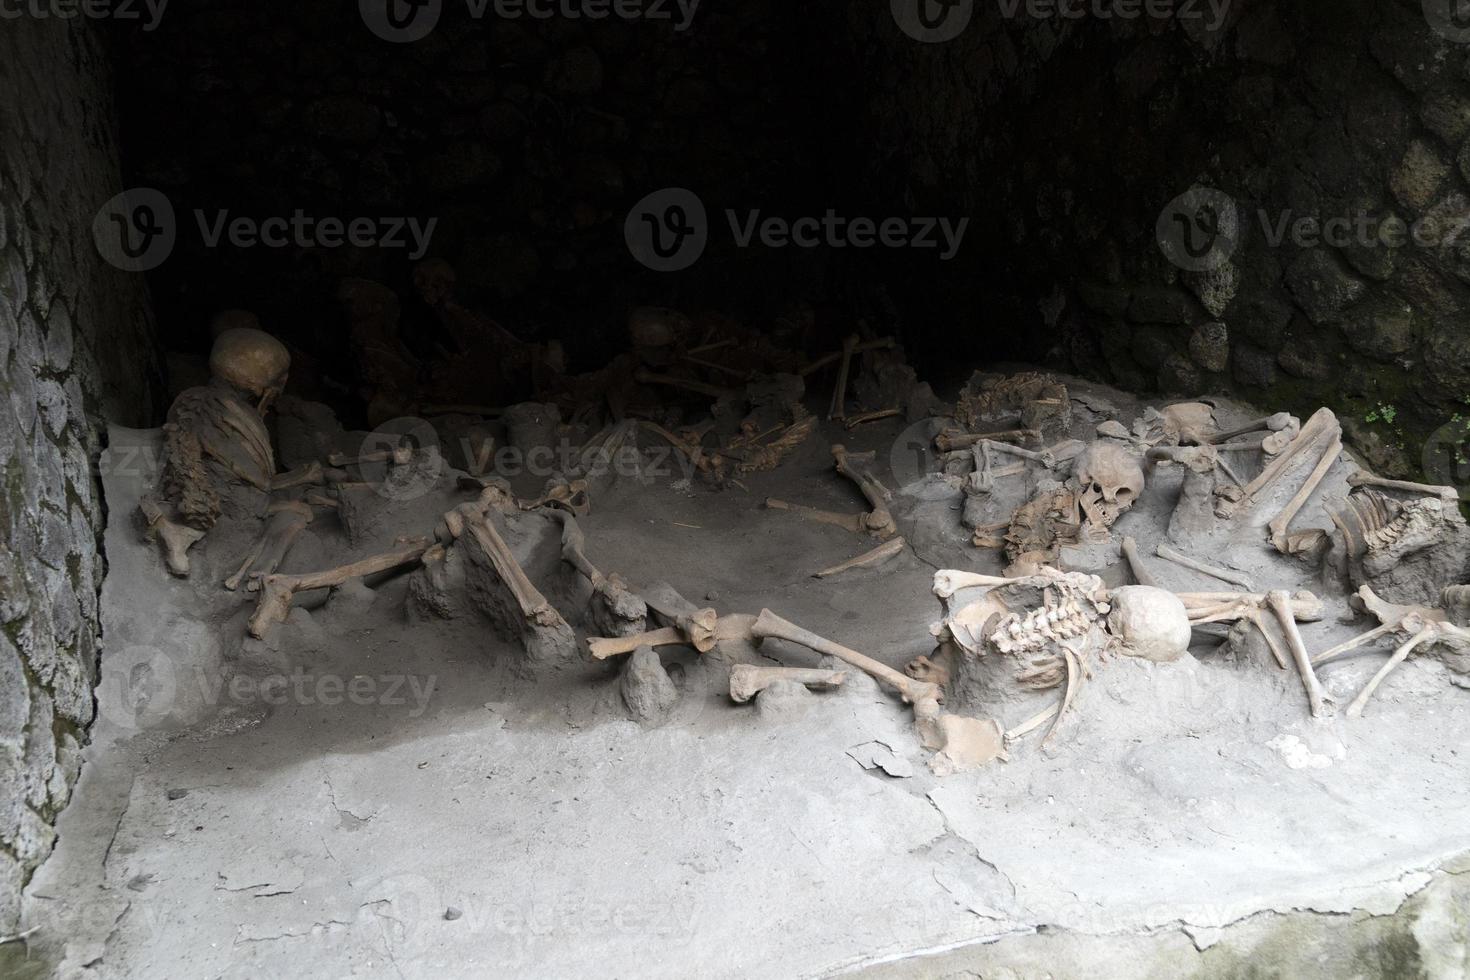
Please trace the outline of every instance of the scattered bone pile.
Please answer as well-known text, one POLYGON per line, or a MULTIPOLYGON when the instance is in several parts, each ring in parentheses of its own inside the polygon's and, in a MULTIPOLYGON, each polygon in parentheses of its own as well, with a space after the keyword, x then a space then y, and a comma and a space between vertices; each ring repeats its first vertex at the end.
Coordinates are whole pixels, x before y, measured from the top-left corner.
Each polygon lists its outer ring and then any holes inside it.
MULTIPOLYGON (((938 774, 969 770, 1008 756, 1009 746, 1044 727, 1043 746, 1054 746, 1086 680, 1116 657, 1139 658, 1168 670, 1215 628, 1229 629, 1220 648, 1250 662, 1253 649, 1298 677, 1312 717, 1334 714, 1316 669, 1368 645, 1392 643, 1394 654, 1345 711, 1357 717, 1388 673, 1412 654, 1432 653, 1460 674, 1470 670, 1470 534, 1455 490, 1352 473, 1344 499, 1317 499, 1329 472, 1344 462, 1341 426, 1326 408, 1304 421, 1285 413, 1224 427, 1209 402, 1176 403, 1126 420, 1071 394, 1063 381, 1042 373, 974 376, 950 407, 918 380, 891 339, 849 336, 838 350, 808 362, 758 334, 723 338, 671 310, 639 309, 629 319, 631 350, 591 376, 568 376, 556 349, 529 346, 454 302, 452 270, 427 263, 415 285, 458 345, 497 352, 534 398, 502 409, 473 405, 472 391, 440 378, 432 405, 415 382, 383 366, 397 363, 396 302, 382 287, 353 281, 342 288, 365 364, 363 397, 375 412, 406 409, 428 415, 501 419, 509 445, 524 451, 575 435, 578 449, 535 499, 520 499, 498 475, 439 474, 426 450, 407 439, 355 455, 337 450, 279 472, 265 412, 283 391, 290 359, 282 346, 238 313, 219 331, 208 385, 183 392, 168 415, 162 480, 141 511, 172 575, 190 576, 190 552, 222 516, 259 523, 259 536, 221 586, 255 596, 247 632, 261 639, 285 621, 298 598, 371 577, 409 573, 409 615, 432 621, 474 610, 494 634, 521 650, 527 675, 628 655, 623 695, 636 718, 654 718, 672 690, 655 651, 686 646, 728 674, 731 701, 743 703, 784 687, 836 689, 855 668, 902 696, 938 774), (954 490, 977 564, 1004 574, 946 568, 933 577, 943 616, 931 627, 935 650, 900 670, 764 610, 742 615, 699 606, 667 583, 635 584, 589 561, 581 524, 604 484, 610 457, 667 444, 711 489, 745 488, 744 477, 776 468, 823 426, 806 406, 809 381, 830 375, 829 427, 928 420, 938 469, 924 479, 954 490), (371 538, 386 501, 415 486, 452 499, 433 526, 399 528, 390 548, 315 572, 279 572, 302 531, 330 513, 350 546, 371 538), (1175 498, 1167 527, 1149 557, 1115 527, 1156 485, 1167 467, 1175 498), (1288 564, 1315 590, 1258 590, 1249 574, 1211 560, 1242 540, 1288 564), (1379 624, 1352 641, 1313 655, 1298 626, 1330 615, 1371 617, 1379 624), (1150 569, 1153 559, 1217 580, 1215 592, 1171 592, 1150 569), (759 645, 768 638, 796 645, 825 658, 820 668, 777 666, 759 645), (1303 514, 1321 512, 1330 526, 1303 526, 1303 514)), ((853 451, 831 444, 832 473, 862 496, 866 509, 840 513, 774 497, 765 506, 870 539, 872 550, 815 574, 819 579, 880 566, 910 548, 877 454, 853 451)))

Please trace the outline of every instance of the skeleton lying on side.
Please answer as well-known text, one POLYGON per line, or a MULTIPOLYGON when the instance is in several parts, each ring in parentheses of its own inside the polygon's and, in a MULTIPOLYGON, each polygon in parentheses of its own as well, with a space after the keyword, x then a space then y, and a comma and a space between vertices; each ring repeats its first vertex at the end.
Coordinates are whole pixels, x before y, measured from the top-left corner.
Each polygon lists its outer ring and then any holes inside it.
POLYGON ((1044 565, 1033 575, 1011 579, 946 569, 935 574, 934 591, 944 605, 945 617, 930 628, 942 651, 937 658, 920 657, 906 668, 911 677, 948 688, 986 691, 988 696, 1006 697, 1004 690, 1041 691, 1063 688, 1058 704, 1006 730, 1007 739, 1016 739, 1054 718, 1044 744, 1050 744, 1092 663, 1114 652, 1160 662, 1176 661, 1186 654, 1191 636, 1190 618, 1184 603, 1170 592, 1147 586, 1130 586, 1108 591, 1098 576, 1062 572, 1044 565), (985 590, 976 597, 971 590, 985 590))

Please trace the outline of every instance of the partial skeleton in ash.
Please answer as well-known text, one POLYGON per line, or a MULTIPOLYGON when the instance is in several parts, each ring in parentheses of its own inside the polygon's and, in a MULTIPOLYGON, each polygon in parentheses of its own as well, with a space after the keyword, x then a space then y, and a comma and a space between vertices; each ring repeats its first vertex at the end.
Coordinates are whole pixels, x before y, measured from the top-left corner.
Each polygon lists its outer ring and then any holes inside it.
POLYGON ((263 331, 246 328, 227 329, 217 337, 210 356, 211 382, 182 392, 171 407, 164 428, 164 453, 161 485, 140 503, 150 533, 159 541, 170 573, 186 578, 190 571, 189 549, 206 536, 222 515, 266 520, 268 534, 231 581, 237 584, 241 575, 274 570, 297 533, 311 521, 311 508, 293 499, 278 499, 276 494, 305 484, 320 482, 323 468, 310 465, 290 474, 278 474, 271 436, 264 417, 285 386, 291 360, 285 346, 263 331))

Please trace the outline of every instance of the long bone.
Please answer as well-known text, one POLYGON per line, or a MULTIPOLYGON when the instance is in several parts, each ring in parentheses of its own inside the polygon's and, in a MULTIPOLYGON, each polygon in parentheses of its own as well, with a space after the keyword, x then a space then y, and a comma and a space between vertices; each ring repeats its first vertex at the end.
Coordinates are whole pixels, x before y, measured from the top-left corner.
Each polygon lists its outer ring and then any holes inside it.
POLYGON ((876 566, 901 553, 907 544, 903 536, 898 536, 863 554, 846 561, 814 573, 812 577, 827 578, 852 569, 876 566))
POLYGON ((680 632, 691 645, 702 654, 713 650, 718 640, 717 628, 718 614, 714 609, 696 607, 666 583, 660 582, 643 589, 641 595, 647 606, 680 632))
POLYGON ((395 550, 324 571, 295 575, 270 574, 255 581, 259 594, 256 608, 249 621, 248 632, 257 639, 263 638, 270 626, 286 619, 293 598, 296 593, 343 585, 349 581, 417 563, 434 542, 430 537, 410 540, 395 550))
POLYGON ((1340 439, 1341 431, 1334 414, 1324 407, 1311 417, 1288 447, 1262 470, 1260 474, 1243 488, 1224 488, 1218 490, 1217 513, 1222 519, 1228 519, 1239 509, 1250 504, 1254 499, 1277 482, 1295 459, 1323 439, 1335 435, 1340 439))
POLYGON ((248 575, 268 575, 275 572, 297 537, 313 520, 313 510, 308 504, 295 501, 282 501, 272 505, 261 534, 244 559, 236 572, 224 581, 225 588, 235 592, 248 575))
POLYGON ((903 415, 903 410, 899 408, 890 408, 867 412, 847 418, 844 422, 844 427, 850 431, 861 425, 903 415))
POLYGON ((780 681, 796 682, 810 688, 827 689, 838 687, 845 683, 847 676, 846 671, 737 664, 730 669, 730 698, 737 703, 747 703, 771 685, 780 681))
POLYGON ((1154 576, 1148 571, 1139 554, 1135 540, 1131 537, 1123 537, 1120 548, 1121 552, 1127 563, 1136 582, 1140 585, 1152 587, 1159 587, 1158 583, 1154 576))
POLYGON ((947 430, 938 434, 934 439, 935 447, 942 452, 950 452, 967 449, 984 441, 1039 445, 1043 437, 1039 430, 1031 429, 1018 429, 987 433, 965 433, 958 430, 947 430))
MULTIPOLYGON (((632 653, 642 646, 658 647, 663 646, 692 646, 691 642, 678 628, 666 627, 635 635, 624 637, 589 637, 587 641, 593 659, 603 660, 615 656, 632 653)), ((732 614, 719 617, 715 627, 716 646, 727 641, 751 641, 750 628, 756 617, 746 614, 732 614)))
POLYGON ((452 535, 457 539, 467 532, 473 537, 491 563, 496 574, 511 592, 528 626, 570 629, 560 614, 528 578, 504 540, 491 522, 482 514, 452 511, 445 515, 445 521, 452 535))
POLYGON ((772 638, 782 639, 845 662, 897 690, 908 703, 917 705, 921 702, 942 700, 942 693, 937 685, 917 681, 899 671, 856 651, 822 637, 781 618, 767 609, 763 609, 750 630, 752 636, 759 639, 772 638))
POLYGON ((842 419, 845 414, 846 393, 850 372, 852 357, 861 339, 857 334, 853 334, 844 339, 841 361, 841 365, 829 408, 828 419, 833 420, 842 419))
POLYGON ((1270 541, 1279 553, 1289 554, 1288 535, 1290 524, 1338 460, 1343 448, 1341 433, 1339 428, 1331 438, 1325 451, 1307 480, 1278 516, 1269 523, 1270 541))
POLYGON ((1255 592, 1255 587, 1249 577, 1242 573, 1231 571, 1188 556, 1161 542, 1154 553, 1160 558, 1244 589, 1249 592, 1255 592))
POLYGON ((1386 602, 1379 597, 1370 586, 1364 585, 1357 591, 1357 596, 1363 607, 1380 622, 1380 626, 1317 655, 1313 659, 1313 664, 1318 665, 1328 662, 1346 653, 1367 645, 1386 635, 1393 633, 1411 634, 1427 623, 1447 621, 1448 616, 1444 610, 1416 605, 1400 605, 1386 602))
POLYGON ((867 523, 868 513, 846 514, 818 509, 799 504, 790 503, 776 498, 767 498, 764 505, 767 509, 787 511, 817 522, 830 524, 857 533, 867 533, 871 530, 867 523))
POLYGON ((1426 643, 1448 639, 1460 646, 1470 645, 1470 631, 1445 621, 1427 621, 1403 643, 1356 697, 1347 710, 1348 718, 1358 718, 1373 694, 1390 673, 1406 660, 1418 647, 1426 643))
POLYGON ((1349 476, 1347 482, 1354 487, 1372 487, 1388 489, 1439 497, 1451 502, 1457 502, 1460 498, 1459 490, 1453 487, 1435 486, 1383 478, 1358 470, 1349 476))
POLYGON ((1268 597, 1268 604, 1282 627, 1304 687, 1312 717, 1321 717, 1326 711, 1326 696, 1313 668, 1298 628, 1290 594, 1283 590, 1273 590, 1268 597))
POLYGON ((1297 418, 1285 412, 1280 412, 1268 417, 1255 420, 1235 429, 1218 433, 1215 437, 1215 444, 1218 445, 1248 434, 1262 431, 1277 432, 1289 431, 1300 428, 1300 424, 1297 418))
POLYGON ((874 453, 850 454, 843 444, 835 444, 830 448, 838 473, 853 481, 873 509, 864 520, 870 533, 885 539, 897 533, 897 526, 887 506, 891 494, 871 471, 868 465, 875 457, 874 453))
POLYGON ((589 580, 593 589, 611 614, 624 623, 636 624, 639 629, 646 623, 647 606, 644 600, 629 589, 618 575, 604 576, 588 559, 585 552, 585 537, 574 515, 557 507, 546 508, 545 513, 561 523, 562 529, 561 558, 589 580))

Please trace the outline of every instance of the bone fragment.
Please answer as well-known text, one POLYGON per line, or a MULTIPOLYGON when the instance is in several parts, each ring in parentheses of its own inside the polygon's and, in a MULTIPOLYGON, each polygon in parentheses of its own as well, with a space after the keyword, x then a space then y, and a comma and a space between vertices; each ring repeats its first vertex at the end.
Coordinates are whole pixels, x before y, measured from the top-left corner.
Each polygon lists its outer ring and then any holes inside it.
POLYGON ((842 685, 847 677, 846 671, 750 665, 737 663, 730 671, 730 698, 737 703, 747 703, 776 681, 792 681, 814 689, 831 689, 842 685))
POLYGON ((814 573, 813 578, 827 578, 852 569, 876 566, 901 553, 906 545, 905 539, 900 535, 865 553, 849 560, 814 573))
POLYGON ((1255 587, 1250 578, 1243 573, 1231 571, 1188 556, 1161 542, 1155 552, 1158 557, 1203 574, 1237 586, 1249 592, 1255 592, 1255 587))

